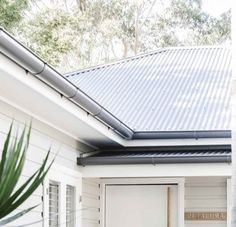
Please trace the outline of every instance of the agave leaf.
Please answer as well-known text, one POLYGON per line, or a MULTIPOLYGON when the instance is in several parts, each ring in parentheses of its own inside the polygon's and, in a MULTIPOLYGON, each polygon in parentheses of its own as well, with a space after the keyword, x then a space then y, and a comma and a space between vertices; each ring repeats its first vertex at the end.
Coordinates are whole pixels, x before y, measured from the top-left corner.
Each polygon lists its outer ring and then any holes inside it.
MULTIPOLYGON (((15 186, 18 181, 17 177, 15 180, 15 177, 20 176, 23 166, 24 162, 22 164, 22 168, 16 169, 17 164, 20 154, 21 156, 22 148, 25 136, 25 128, 20 138, 19 142, 17 142, 17 139, 15 140, 11 156, 10 155, 7 163, 6 172, 7 172, 6 176, 4 180, 4 184, 2 187, 0 194, 0 201, 4 198, 6 198, 11 194, 14 189, 15 186)), ((23 150, 23 156, 25 156, 25 152, 23 150)))
POLYGON ((27 213, 32 210, 38 206, 39 206, 39 204, 37 205, 32 207, 24 210, 14 215, 3 220, 0 220, 0 226, 3 226, 17 219, 27 213))
MULTIPOLYGON (((10 204, 8 204, 8 206, 5 205, 9 202, 9 199, 12 203, 13 201, 10 200, 13 196, 14 195, 10 196, 12 194, 13 190, 15 187, 20 177, 21 171, 22 170, 25 158, 24 156, 20 158, 22 159, 21 160, 17 168, 18 169, 13 172, 14 175, 15 172, 15 176, 13 175, 12 180, 12 182, 10 186, 9 186, 10 188, 8 194, 6 191, 5 195, 6 197, 4 198, 8 198, 4 203, 0 204, 0 213, 2 208, 2 206, 5 211, 5 208, 3 207, 6 207, 10 206, 10 204)), ((28 185, 24 185, 24 189, 26 186, 28 185)), ((8 190, 8 189, 9 188, 5 189, 8 190)))
MULTIPOLYGON (((9 213, 20 205, 35 191, 43 180, 50 169, 52 164, 53 164, 54 160, 53 160, 48 167, 44 172, 39 172, 35 179, 34 180, 31 184, 29 188, 13 203, 11 207, 9 207, 4 211, 9 213)), ((43 164, 46 164, 47 160, 46 158, 43 164)))
POLYGON ((2 154, 2 158, 0 164, 0 183, 2 178, 4 167, 6 162, 7 152, 9 145, 10 140, 12 131, 13 123, 12 123, 9 130, 6 141, 5 141, 3 150, 2 154))
POLYGON ((6 193, 4 193, 5 198, 6 197, 12 194, 13 191, 16 186, 17 183, 21 175, 25 160, 25 156, 26 150, 24 149, 20 157, 18 152, 17 154, 16 152, 15 158, 13 162, 14 163, 19 162, 16 165, 16 167, 12 166, 14 167, 9 171, 8 176, 9 174, 9 182, 6 181, 7 186, 8 185, 6 193))
POLYGON ((21 194, 30 183, 32 180, 36 175, 39 171, 40 170, 37 170, 21 187, 15 192, 14 193, 12 196, 7 199, 4 203, 0 204, 0 220, 2 215, 3 217, 6 210, 6 206, 8 209, 12 204, 21 194))
POLYGON ((29 145, 29 141, 31 132, 31 125, 28 131, 25 127, 19 139, 19 141, 17 140, 18 136, 16 136, 14 140, 11 140, 12 128, 12 124, 6 139, 4 146, 2 156, 0 163, 0 211, 0 226, 4 222, 8 221, 12 221, 33 209, 34 207, 30 208, 19 213, 7 219, 1 220, 22 204, 26 199, 28 199, 43 181, 46 175, 53 164, 54 160, 47 166, 50 150, 50 148, 40 168, 30 177, 16 190, 16 187, 23 169, 24 164, 25 162, 26 152, 29 145))

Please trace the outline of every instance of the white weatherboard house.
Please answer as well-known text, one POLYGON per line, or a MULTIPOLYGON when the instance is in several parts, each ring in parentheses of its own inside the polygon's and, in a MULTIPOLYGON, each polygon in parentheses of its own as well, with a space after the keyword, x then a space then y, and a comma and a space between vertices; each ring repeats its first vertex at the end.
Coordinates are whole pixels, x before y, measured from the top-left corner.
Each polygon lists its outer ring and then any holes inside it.
POLYGON ((37 169, 51 146, 51 159, 57 154, 56 160, 44 183, 19 210, 37 204, 42 204, 10 226, 22 226, 26 226, 99 227, 230 227, 231 149, 230 104, 231 54, 229 49, 220 47, 202 47, 168 48, 126 59, 118 62, 85 69, 62 76, 58 72, 4 31, 0 29, 0 143, 3 143, 13 118, 16 126, 23 128, 24 124, 33 121, 33 129, 25 168, 22 177, 22 181, 26 179, 37 169))

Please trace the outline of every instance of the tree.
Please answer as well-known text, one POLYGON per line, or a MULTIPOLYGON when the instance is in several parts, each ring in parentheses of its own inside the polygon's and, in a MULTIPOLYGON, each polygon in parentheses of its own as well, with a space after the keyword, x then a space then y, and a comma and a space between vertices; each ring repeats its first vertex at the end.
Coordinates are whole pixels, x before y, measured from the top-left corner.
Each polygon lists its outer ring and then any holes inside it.
POLYGON ((2 157, 0 161, 0 226, 4 226, 8 223, 15 220, 36 207, 37 205, 34 206, 25 210, 21 211, 14 215, 9 217, 8 215, 23 203, 27 199, 28 199, 43 181, 53 162, 53 160, 47 168, 46 166, 50 151, 48 153, 40 168, 20 186, 17 186, 23 169, 26 157, 26 152, 28 148, 30 136, 30 128, 27 133, 25 128, 22 134, 19 138, 12 139, 12 124, 9 131, 9 132, 5 141, 2 153, 2 157))
POLYGON ((27 46, 34 50, 34 51, 45 59, 53 65, 59 65, 62 61, 63 55, 69 52, 73 48, 72 43, 74 38, 73 31, 66 28, 70 28, 70 24, 73 20, 73 17, 66 12, 60 9, 53 10, 46 8, 38 13, 31 19, 26 19, 24 24, 21 28, 18 36, 24 40, 27 46))
POLYGON ((17 26, 22 19, 23 17, 23 11, 26 9, 28 5, 28 1, 26 0, 19 0, 15 1, 7 0, 0 0, 0 25, 7 30, 10 31, 17 26))
POLYGON ((165 5, 159 0, 135 0, 131 1, 125 0, 88 0, 84 1, 68 0, 63 1, 55 0, 50 2, 47 6, 41 5, 39 7, 27 8, 28 17, 24 19, 16 34, 24 42, 47 61, 57 68, 62 72, 69 71, 88 66, 102 63, 130 56, 162 47, 171 46, 196 45, 204 45, 221 44, 226 42, 230 42, 230 21, 231 11, 226 12, 218 18, 213 17, 202 10, 202 4, 200 0, 171 0, 169 4, 165 5), (33 10, 33 14, 29 13, 33 10))

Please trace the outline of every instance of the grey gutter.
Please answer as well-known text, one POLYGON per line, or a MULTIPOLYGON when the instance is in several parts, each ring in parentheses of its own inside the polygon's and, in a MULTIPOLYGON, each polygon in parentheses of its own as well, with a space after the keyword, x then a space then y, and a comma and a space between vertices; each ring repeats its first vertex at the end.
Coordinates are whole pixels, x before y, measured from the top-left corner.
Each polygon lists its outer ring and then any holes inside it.
POLYGON ((183 138, 187 139, 191 139, 210 138, 231 138, 231 131, 229 130, 209 130, 207 131, 168 131, 148 132, 135 132, 133 136, 133 139, 178 139, 183 139, 183 138))
POLYGON ((36 55, 30 50, 19 42, 13 37, 4 30, 5 29, 0 28, 0 52, 17 63, 18 64, 36 77, 50 86, 65 97, 79 106, 94 117, 104 123, 126 139, 187 139, 210 138, 231 138, 231 131, 189 131, 183 132, 179 131, 173 132, 135 132, 126 125, 105 109, 99 104, 69 81, 49 65, 36 55))
POLYGON ((206 146, 188 146, 166 147, 153 147, 148 148, 142 147, 130 148, 114 147, 110 149, 106 150, 100 150, 100 152, 89 156, 80 156, 77 160, 77 164, 82 166, 91 165, 121 165, 130 164, 128 165, 137 164, 150 164, 154 165, 159 164, 164 164, 187 163, 231 163, 231 153, 232 153, 230 145, 210 145, 206 146))
POLYGON ((130 164, 128 165, 139 164, 149 164, 153 165, 164 164, 171 164, 192 163, 230 163, 231 161, 231 156, 227 155, 221 156, 223 155, 218 155, 220 156, 200 156, 194 157, 190 156, 180 157, 83 157, 77 158, 77 164, 82 166, 93 165, 125 165, 130 164))
POLYGON ((58 92, 84 109, 90 114, 94 117, 98 119, 103 122, 111 128, 116 131, 122 136, 127 139, 131 139, 133 135, 133 131, 120 121, 91 98, 70 82, 58 72, 37 56, 31 51, 20 43, 4 30, 0 27, 0 51, 9 58, 14 61, 29 72, 52 87, 58 92))

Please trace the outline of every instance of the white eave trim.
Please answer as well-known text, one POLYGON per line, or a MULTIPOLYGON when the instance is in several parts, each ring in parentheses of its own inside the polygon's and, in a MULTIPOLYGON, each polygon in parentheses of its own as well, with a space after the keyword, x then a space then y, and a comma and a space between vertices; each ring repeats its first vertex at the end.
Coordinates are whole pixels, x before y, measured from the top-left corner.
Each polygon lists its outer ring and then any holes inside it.
POLYGON ((80 167, 83 177, 94 178, 92 177, 107 178, 122 178, 127 177, 125 178, 142 177, 199 177, 203 176, 208 177, 218 176, 231 177, 232 172, 231 164, 225 163, 209 163, 201 164, 170 164, 148 165, 115 165, 97 166, 99 165, 80 167))

